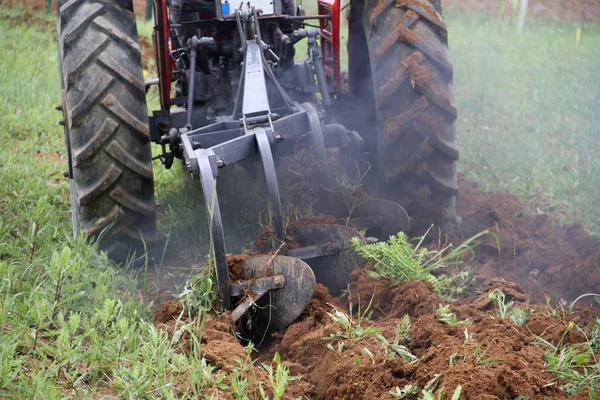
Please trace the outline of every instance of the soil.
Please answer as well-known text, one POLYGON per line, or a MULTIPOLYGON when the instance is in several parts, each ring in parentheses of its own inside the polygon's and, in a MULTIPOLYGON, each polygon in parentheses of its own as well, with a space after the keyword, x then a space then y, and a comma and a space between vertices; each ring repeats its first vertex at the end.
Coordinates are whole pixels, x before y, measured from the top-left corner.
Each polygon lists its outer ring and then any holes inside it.
MULTIPOLYGON (((475 249, 475 257, 468 263, 476 278, 473 290, 451 303, 440 298, 429 283, 416 281, 395 285, 384 279, 375 279, 368 274, 369 265, 353 272, 346 296, 334 298, 324 286, 317 285, 314 296, 299 319, 283 331, 272 333, 252 357, 268 364, 277 352, 292 375, 302 375, 302 380, 291 381, 287 395, 318 399, 366 399, 389 398, 389 392, 410 384, 418 384, 421 389, 430 383, 445 389, 443 398, 447 400, 458 385, 462 386, 462 399, 511 399, 521 395, 536 399, 562 399, 566 397, 559 381, 547 371, 542 347, 537 342, 541 338, 556 345, 561 342, 571 344, 582 343, 586 338, 573 324, 588 330, 600 309, 583 300, 578 303, 572 315, 563 310, 567 303, 582 293, 600 291, 600 239, 591 237, 578 225, 557 228, 548 215, 528 213, 529 208, 515 197, 505 193, 479 193, 476 186, 461 179, 457 208, 461 222, 454 233, 438 241, 457 244, 486 229, 499 236, 500 248, 493 234, 483 236, 475 249), (388 345, 372 334, 362 338, 336 337, 345 329, 328 316, 335 307, 347 314, 351 303, 355 324, 358 319, 357 310, 360 304, 363 313, 370 302, 369 317, 359 322, 362 328, 375 327, 388 345), (522 327, 510 320, 497 317, 497 307, 488 294, 500 289, 516 306, 533 311, 522 327), (390 344, 395 341, 397 324, 405 314, 411 316, 410 341, 400 342, 420 361, 412 362, 390 355, 390 344), (468 320, 466 324, 449 326, 436 319, 435 308, 440 304, 449 304, 459 321, 468 320), (545 295, 551 295, 553 310, 545 305, 545 295)), ((246 350, 235 338, 233 328, 225 315, 214 319, 206 316, 201 347, 202 355, 219 370, 230 371, 236 364, 233 360, 248 357, 246 350)), ((155 315, 157 325, 170 332, 184 309, 178 301, 163 303, 155 315)), ((249 370, 264 387, 269 387, 267 377, 256 362, 249 370)), ((181 351, 189 351, 189 335, 181 338, 181 351)), ((232 271, 245 256, 229 258, 232 271)), ((586 391, 571 398, 580 399, 589 398, 586 391)), ((334 224, 335 220, 322 219, 317 222, 334 224)), ((314 220, 301 220, 298 224, 314 223, 314 220)))
POLYGON ((451 239, 460 242, 486 229, 496 234, 500 240, 499 244, 493 234, 481 238, 475 252, 475 258, 470 264, 479 282, 484 285, 488 284, 492 278, 498 277, 517 282, 525 291, 529 300, 536 302, 543 303, 547 294, 554 299, 570 302, 583 293, 600 293, 600 239, 589 236, 580 225, 558 227, 554 225, 551 217, 546 214, 534 214, 528 211, 521 201, 511 194, 494 192, 484 194, 477 192, 477 186, 464 181, 460 182, 461 190, 457 199, 457 212, 462 222, 451 239))

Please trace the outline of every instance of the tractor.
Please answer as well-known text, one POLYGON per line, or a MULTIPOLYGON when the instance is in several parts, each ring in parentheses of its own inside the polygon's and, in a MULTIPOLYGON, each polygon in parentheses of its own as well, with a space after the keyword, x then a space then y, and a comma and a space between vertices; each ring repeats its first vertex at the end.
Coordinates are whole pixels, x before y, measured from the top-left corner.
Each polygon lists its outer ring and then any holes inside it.
MULTIPOLYGON (((152 161, 157 158, 168 169, 177 160, 194 184, 201 186, 221 307, 236 321, 252 309, 269 313, 270 329, 282 329, 294 321, 310 301, 316 282, 323 282, 333 293, 342 290, 361 261, 349 242, 364 228, 382 238, 401 231, 421 232, 433 223, 441 227, 454 221, 457 190, 455 120, 457 115, 452 96, 452 67, 448 55, 446 27, 441 17, 440 0, 351 0, 347 6, 347 72, 341 69, 342 6, 339 0, 317 0, 317 13, 311 16, 293 0, 245 0, 236 5, 228 0, 154 0, 153 40, 158 78, 144 80, 132 0, 59 0, 57 25, 63 118, 74 234, 97 238, 102 249, 116 259, 157 234, 152 161), (269 216, 270 250, 243 261, 243 277, 234 282, 229 277, 226 238, 217 190, 220 174, 238 164, 255 172, 247 175, 265 185, 269 216), (341 218, 342 224, 310 224, 296 229, 293 247, 286 235, 279 180, 285 169, 279 160, 294 156, 300 148, 311 151, 311 168, 317 171, 318 181, 314 195, 319 213, 341 218), (333 186, 336 174, 348 174, 351 169, 368 172, 361 199, 347 215, 333 186), (157 86, 161 108, 148 115, 146 96, 150 87, 157 86), (272 307, 253 307, 267 300, 272 307), (159 146, 153 159, 151 144, 159 146)), ((244 203, 244 192, 235 197, 244 203)))

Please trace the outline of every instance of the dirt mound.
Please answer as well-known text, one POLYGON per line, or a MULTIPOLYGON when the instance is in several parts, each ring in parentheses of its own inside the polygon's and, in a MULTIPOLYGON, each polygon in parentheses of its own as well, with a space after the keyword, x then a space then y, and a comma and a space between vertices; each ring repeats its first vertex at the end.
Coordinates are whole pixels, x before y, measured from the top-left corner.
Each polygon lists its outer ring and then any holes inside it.
POLYGON ((356 296, 361 292, 361 302, 367 304, 371 296, 362 301, 364 294, 375 293, 372 302, 374 312, 371 320, 361 320, 360 327, 364 333, 369 328, 376 329, 382 339, 377 337, 376 333, 359 334, 357 314, 351 327, 333 321, 327 313, 333 310, 331 298, 320 289, 314 303, 319 305, 309 309, 302 318, 277 335, 275 341, 261 353, 268 360, 276 350, 311 385, 305 397, 323 399, 364 399, 387 398, 390 392, 409 384, 445 388, 446 398, 461 384, 463 398, 481 399, 512 398, 525 395, 530 398, 559 399, 566 398, 551 374, 547 373, 543 351, 535 342, 538 335, 553 343, 574 343, 581 339, 574 330, 569 330, 569 315, 553 315, 550 309, 539 306, 522 327, 507 319, 495 318, 496 306, 486 301, 490 292, 499 289, 518 304, 526 306, 522 289, 510 282, 495 279, 486 292, 468 299, 464 299, 450 306, 461 320, 468 317, 468 323, 450 326, 437 319, 434 307, 442 303, 429 284, 411 281, 394 287, 384 280, 377 280, 366 276, 363 272, 354 274, 351 286, 356 296), (397 341, 397 325, 405 313, 412 317, 407 342, 397 341), (390 345, 395 342, 404 346, 419 362, 393 355, 390 345))
MULTIPOLYGON (((543 303, 547 294, 557 300, 572 301, 581 294, 600 291, 600 239, 590 237, 579 225, 564 227, 556 227, 549 215, 543 214, 528 214, 528 209, 521 201, 511 194, 495 192, 483 194, 477 191, 477 186, 461 180, 461 190, 457 199, 457 212, 461 222, 451 240, 461 242, 486 229, 496 234, 482 237, 475 251, 475 259, 470 264, 480 282, 486 286, 494 278, 503 278, 518 283, 525 291, 532 301, 543 303)), ((594 303, 588 299, 586 304, 594 303)))
MULTIPOLYGON (((247 381, 247 385, 244 389, 244 394, 252 398, 261 398, 261 390, 272 399, 273 395, 272 386, 269 379, 269 373, 257 363, 253 363, 250 352, 236 338, 229 313, 224 313, 218 316, 204 315, 200 318, 196 316, 190 320, 184 312, 182 316, 183 307, 179 301, 171 301, 165 303, 155 314, 155 324, 159 330, 168 332, 171 337, 178 335, 178 343, 177 352, 188 354, 197 351, 199 356, 205 359, 207 363, 214 368, 214 373, 232 374, 232 380, 241 373, 247 381), (194 348, 194 343, 199 343, 198 347, 194 348)), ((291 399, 296 398, 306 391, 307 383, 292 381, 282 399, 291 399)), ((218 385, 214 387, 207 387, 202 394, 203 398, 212 398, 227 399, 234 398, 231 393, 221 390, 218 385)), ((184 378, 177 383, 182 391, 188 390, 189 384, 184 378)), ((264 364, 271 365, 271 360, 264 360, 264 364)))

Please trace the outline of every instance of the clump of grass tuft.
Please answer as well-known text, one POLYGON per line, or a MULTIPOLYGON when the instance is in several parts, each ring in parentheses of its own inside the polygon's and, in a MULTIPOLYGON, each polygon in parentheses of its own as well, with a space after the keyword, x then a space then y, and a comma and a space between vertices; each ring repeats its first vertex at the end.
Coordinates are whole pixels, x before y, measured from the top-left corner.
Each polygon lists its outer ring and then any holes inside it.
POLYGON ((433 284, 435 292, 445 298, 451 299, 471 284, 471 276, 468 270, 463 270, 451 275, 444 274, 443 270, 450 266, 459 266, 463 263, 462 258, 464 253, 473 253, 473 247, 480 236, 490 233, 486 230, 478 234, 456 247, 449 245, 440 250, 431 250, 421 247, 424 236, 415 248, 410 243, 405 233, 401 232, 394 236, 391 236, 387 242, 380 242, 365 244, 357 238, 353 239, 352 243, 356 251, 368 262, 372 262, 378 274, 390 279, 395 283, 401 283, 412 279, 427 281, 433 284))
POLYGON ((544 349, 545 357, 548 371, 554 374, 556 378, 568 397, 587 389, 591 399, 600 391, 600 360, 596 357, 594 337, 594 330, 600 331, 600 319, 597 318, 596 323, 592 331, 592 337, 588 337, 586 333, 578 326, 572 322, 569 323, 560 341, 556 345, 540 337, 536 338, 536 343, 544 349), (564 344, 563 340, 567 333, 572 329, 576 329, 586 338, 585 342, 577 344, 564 344))
POLYGON ((492 318, 510 318, 516 325, 523 326, 526 320, 534 311, 533 309, 518 307, 520 306, 514 306, 514 301, 506 301, 506 296, 500 289, 496 289, 487 296, 496 302, 497 309, 492 318))

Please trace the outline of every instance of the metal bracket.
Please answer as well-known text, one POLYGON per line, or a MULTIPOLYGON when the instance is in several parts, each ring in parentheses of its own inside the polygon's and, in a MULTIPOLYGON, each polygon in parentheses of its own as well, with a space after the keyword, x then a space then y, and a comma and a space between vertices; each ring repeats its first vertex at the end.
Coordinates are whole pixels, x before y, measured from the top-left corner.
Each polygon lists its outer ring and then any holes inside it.
POLYGON ((231 285, 231 296, 240 296, 243 294, 248 294, 237 306, 232 312, 230 316, 233 323, 237 322, 249 309, 253 305, 270 290, 283 288, 285 284, 285 279, 282 274, 270 277, 257 279, 253 281, 245 281, 234 284, 231 285))

